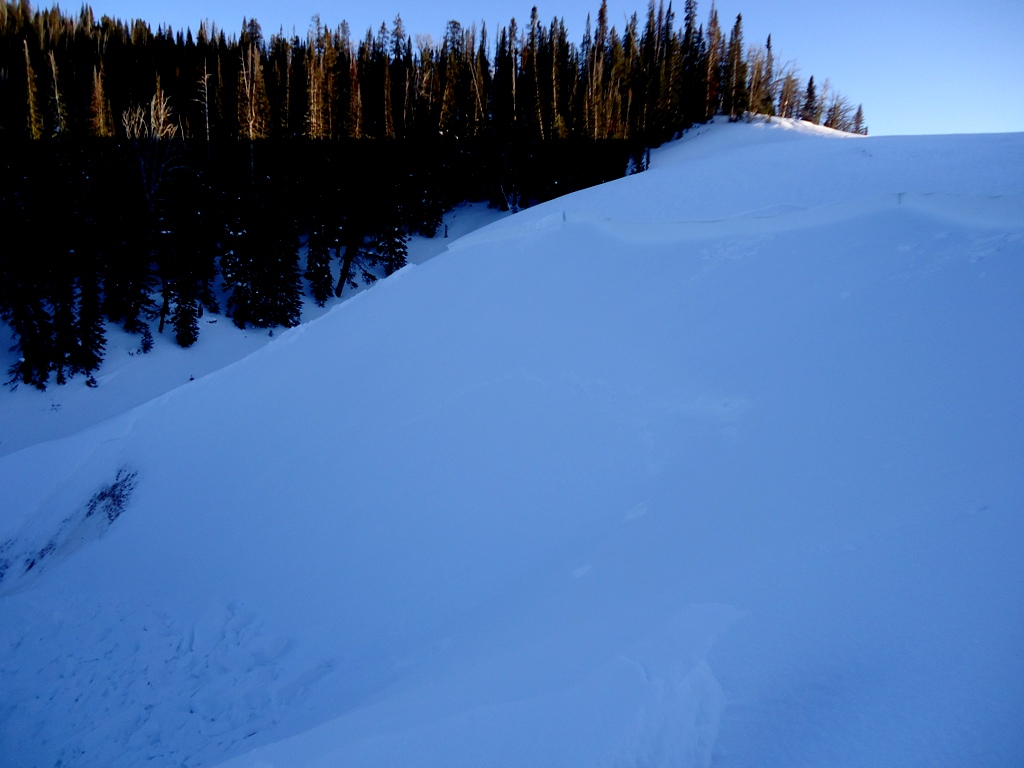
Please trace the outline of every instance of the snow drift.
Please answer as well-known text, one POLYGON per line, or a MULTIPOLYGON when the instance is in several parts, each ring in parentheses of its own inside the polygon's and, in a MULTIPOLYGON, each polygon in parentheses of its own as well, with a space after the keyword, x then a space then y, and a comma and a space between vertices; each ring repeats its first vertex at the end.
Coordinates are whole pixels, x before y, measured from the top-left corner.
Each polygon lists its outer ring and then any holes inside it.
POLYGON ((1024 135, 853 139, 785 121, 704 127, 654 154, 650 171, 522 212, 462 238, 436 259, 405 270, 239 361, 111 420, 0 458, 0 690, 0 763, 21 766, 502 766, 1007 765, 1024 760, 1024 568, 1024 135))

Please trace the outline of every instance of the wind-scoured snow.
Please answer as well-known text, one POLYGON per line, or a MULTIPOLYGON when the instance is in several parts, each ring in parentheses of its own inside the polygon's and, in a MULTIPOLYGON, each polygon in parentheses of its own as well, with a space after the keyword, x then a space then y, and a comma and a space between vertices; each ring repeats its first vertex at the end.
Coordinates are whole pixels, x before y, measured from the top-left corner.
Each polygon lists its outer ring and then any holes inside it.
POLYGON ((1008 766, 1024 761, 1024 182, 1024 135, 855 138, 777 120, 704 127, 654 153, 649 171, 529 209, 458 239, 439 257, 408 268, 250 354, 121 415, 0 458, 0 764, 18 766, 567 766, 1008 766))

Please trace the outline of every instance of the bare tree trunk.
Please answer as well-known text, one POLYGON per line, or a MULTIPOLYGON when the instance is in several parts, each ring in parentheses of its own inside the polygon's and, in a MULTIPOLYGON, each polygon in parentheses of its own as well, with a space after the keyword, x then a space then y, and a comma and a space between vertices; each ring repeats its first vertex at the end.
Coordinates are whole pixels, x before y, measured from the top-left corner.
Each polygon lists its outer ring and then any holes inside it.
POLYGON ((335 295, 340 298, 344 288, 350 278, 352 271, 352 266, 359 251, 363 244, 364 236, 361 230, 356 227, 349 227, 349 233, 346 239, 344 256, 341 260, 341 270, 338 282, 335 291, 335 295))

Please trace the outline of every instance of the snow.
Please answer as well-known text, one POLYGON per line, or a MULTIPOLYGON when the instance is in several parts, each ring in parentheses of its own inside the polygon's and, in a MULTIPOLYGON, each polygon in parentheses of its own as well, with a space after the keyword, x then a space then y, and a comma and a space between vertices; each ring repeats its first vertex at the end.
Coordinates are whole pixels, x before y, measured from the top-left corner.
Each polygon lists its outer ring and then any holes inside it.
MULTIPOLYGON (((140 351, 140 337, 125 333, 117 325, 107 324, 106 358, 96 377, 102 391, 98 392, 83 387, 84 377, 73 378, 68 386, 52 386, 43 392, 23 385, 0 398, 0 457, 37 443, 68 436, 150 401, 171 390, 229 365, 270 343, 280 332, 249 328, 243 331, 236 328, 228 317, 207 313, 199 320, 200 340, 188 350, 176 346, 170 326, 163 335, 154 332, 154 349, 145 355, 140 351)), ((423 263, 444 251, 454 239, 508 215, 479 203, 465 203, 448 212, 436 238, 414 235, 409 239, 407 263, 414 265, 423 263)), ((15 360, 14 340, 7 325, 0 322, 0 370, 6 372, 15 360)), ((307 295, 302 308, 302 321, 308 321, 323 316, 336 302, 333 298, 324 309, 317 306, 307 295)), ((346 301, 367 288, 360 282, 356 290, 346 286, 342 299, 346 301)), ((305 258, 305 246, 300 249, 300 257, 305 258)))
POLYGON ((472 211, 446 248, 274 339, 216 330, 196 353, 158 347, 152 358, 103 369, 98 390, 65 388, 4 401, 0 557, 10 563, 0 586, 0 760, 4 765, 347 766, 576 766, 1011 765, 1024 761, 1024 568, 1024 135, 851 138, 776 119, 765 124, 709 125, 654 153, 650 171, 555 200, 471 232, 472 211), (121 471, 134 485, 119 517, 84 513, 121 471), (151 370, 177 374, 179 386, 144 382, 151 370), (49 396, 65 407, 39 414, 49 396))

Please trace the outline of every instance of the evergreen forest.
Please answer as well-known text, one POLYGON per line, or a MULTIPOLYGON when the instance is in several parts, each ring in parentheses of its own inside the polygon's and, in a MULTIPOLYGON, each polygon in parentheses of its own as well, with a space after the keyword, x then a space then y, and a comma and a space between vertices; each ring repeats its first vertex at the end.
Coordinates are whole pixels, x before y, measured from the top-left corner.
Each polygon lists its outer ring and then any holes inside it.
POLYGON ((358 39, 344 22, 332 29, 315 16, 305 36, 265 35, 256 19, 244 21, 237 35, 201 23, 196 34, 95 16, 87 5, 76 16, 0 0, 0 264, 0 317, 12 331, 17 359, 8 372, 8 384, 44 387, 81 375, 90 386, 104 356, 108 322, 138 336, 140 352, 152 348, 154 333, 170 333, 183 348, 195 344, 204 312, 224 313, 239 327, 269 328, 295 326, 306 293, 321 306, 359 281, 370 282, 404 266, 409 234, 435 235, 445 211, 463 200, 482 200, 512 210, 645 168, 646 151, 719 114, 735 122, 754 114, 798 118, 844 131, 867 133, 863 112, 824 83, 800 79, 793 64, 779 64, 770 42, 747 45, 740 16, 723 28, 713 5, 705 22, 698 20, 696 0, 686 0, 680 19, 670 4, 652 3, 620 30, 610 24, 604 2, 577 44, 569 40, 565 20, 542 21, 536 7, 522 26, 513 19, 495 32, 450 21, 441 42, 407 32, 400 17, 358 39))

